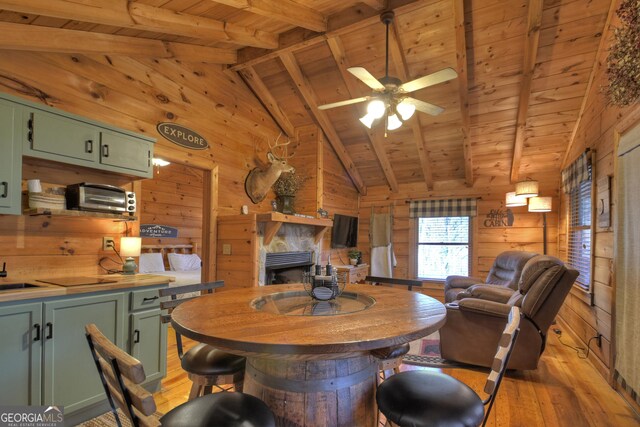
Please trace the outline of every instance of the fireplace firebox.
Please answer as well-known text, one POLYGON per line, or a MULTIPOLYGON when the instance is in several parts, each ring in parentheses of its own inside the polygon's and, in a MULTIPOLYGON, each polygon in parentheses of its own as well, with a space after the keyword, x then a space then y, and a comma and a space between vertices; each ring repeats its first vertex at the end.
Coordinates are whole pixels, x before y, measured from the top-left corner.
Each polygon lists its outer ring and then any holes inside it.
POLYGON ((303 278, 303 273, 308 271, 313 264, 313 252, 283 252, 279 253, 267 253, 265 263, 265 285, 269 285, 295 283, 301 283, 303 278))

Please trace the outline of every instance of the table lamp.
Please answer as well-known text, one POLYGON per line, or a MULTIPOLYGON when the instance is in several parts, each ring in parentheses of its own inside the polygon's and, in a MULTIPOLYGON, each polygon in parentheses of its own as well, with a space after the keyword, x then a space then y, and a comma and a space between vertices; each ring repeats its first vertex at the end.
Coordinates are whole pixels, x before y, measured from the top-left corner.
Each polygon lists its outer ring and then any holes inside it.
POLYGON ((125 263, 123 265, 123 274, 127 275, 131 275, 135 274, 137 266, 133 257, 137 257, 140 256, 141 250, 141 237, 122 237, 120 241, 120 255, 126 258, 125 263))

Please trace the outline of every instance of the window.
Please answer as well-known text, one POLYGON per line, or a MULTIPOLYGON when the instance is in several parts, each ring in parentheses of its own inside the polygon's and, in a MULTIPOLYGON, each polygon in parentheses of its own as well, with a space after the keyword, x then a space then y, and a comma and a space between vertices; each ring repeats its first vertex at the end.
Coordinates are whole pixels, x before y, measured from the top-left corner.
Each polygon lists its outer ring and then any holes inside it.
POLYGON ((592 190, 591 167, 589 164, 589 179, 583 181, 573 188, 568 194, 569 215, 568 222, 568 264, 580 273, 575 283, 585 290, 590 292, 591 286, 592 240, 592 190))
POLYGON ((470 256, 469 252, 470 244, 470 217, 465 216, 447 217, 418 218, 417 255, 417 274, 419 278, 444 280, 448 275, 468 275, 470 256))

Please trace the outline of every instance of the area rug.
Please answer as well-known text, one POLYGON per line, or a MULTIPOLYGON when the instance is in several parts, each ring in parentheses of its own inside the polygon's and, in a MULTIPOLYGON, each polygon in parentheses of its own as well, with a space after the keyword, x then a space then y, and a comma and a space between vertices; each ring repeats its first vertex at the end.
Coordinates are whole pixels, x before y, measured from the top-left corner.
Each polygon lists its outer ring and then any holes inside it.
POLYGON ((435 331, 435 333, 423 338, 411 342, 409 351, 403 358, 403 363, 413 365, 438 368, 450 368, 464 366, 456 362, 446 360, 441 358, 439 346, 439 333, 435 331))

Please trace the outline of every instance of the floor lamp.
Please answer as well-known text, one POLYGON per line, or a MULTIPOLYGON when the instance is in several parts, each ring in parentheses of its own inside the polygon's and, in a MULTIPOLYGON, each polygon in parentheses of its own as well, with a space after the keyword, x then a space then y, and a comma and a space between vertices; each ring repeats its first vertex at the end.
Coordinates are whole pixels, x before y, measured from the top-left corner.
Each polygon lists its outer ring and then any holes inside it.
POLYGON ((528 204, 528 212, 539 212, 543 214, 543 254, 547 255, 547 229, 546 212, 550 212, 552 209, 552 197, 530 197, 528 204))

